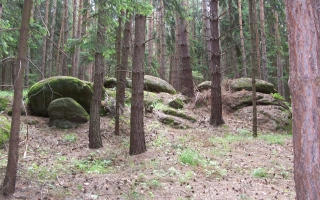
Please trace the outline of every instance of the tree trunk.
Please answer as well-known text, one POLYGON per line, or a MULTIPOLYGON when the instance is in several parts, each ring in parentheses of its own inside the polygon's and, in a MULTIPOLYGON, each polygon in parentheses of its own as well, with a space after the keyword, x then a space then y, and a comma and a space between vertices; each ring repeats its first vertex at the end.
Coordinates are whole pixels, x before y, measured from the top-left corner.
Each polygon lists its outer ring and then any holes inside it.
POLYGON ((256 81, 255 81, 257 57, 256 56, 257 51, 256 42, 256 31, 255 33, 256 27, 256 21, 255 16, 256 16, 255 12, 256 12, 255 4, 255 0, 249 0, 249 10, 250 30, 250 34, 251 50, 250 57, 252 72, 252 93, 253 121, 253 137, 257 137, 257 116, 256 97, 256 81))
POLYGON ((210 3, 211 21, 210 26, 211 32, 211 36, 210 40, 211 40, 212 53, 210 54, 212 62, 213 68, 210 69, 211 77, 211 107, 210 124, 217 126, 218 126, 225 123, 222 117, 222 112, 221 89, 221 78, 220 65, 221 63, 220 44, 219 15, 219 1, 217 0, 211 0, 210 3))
MULTIPOLYGON (((83 2, 83 6, 82 7, 86 12, 81 11, 82 15, 82 20, 80 20, 84 23, 81 23, 81 37, 82 37, 86 34, 87 30, 87 27, 89 15, 89 9, 90 5, 89 0, 80 0, 83 2)), ((86 64, 82 63, 79 67, 78 76, 79 79, 85 80, 85 76, 84 76, 86 68, 87 68, 86 64)), ((82 49, 82 51, 87 51, 84 49, 82 49)))
POLYGON ((129 49, 130 43, 131 22, 131 18, 128 13, 127 15, 129 19, 126 21, 125 26, 123 39, 122 54, 121 63, 119 67, 118 72, 116 92, 116 106, 115 127, 115 135, 120 135, 120 120, 119 116, 124 112, 124 100, 125 96, 126 80, 126 72, 128 68, 129 49))
MULTIPOLYGON (((52 14, 52 20, 51 25, 50 38, 51 42, 49 44, 48 61, 48 68, 49 72, 48 76, 51 77, 52 73, 53 59, 53 45, 55 30, 56 15, 57 7, 57 0, 54 0, 53 3, 53 5, 51 9, 53 13, 52 14)), ((59 53, 57 50, 57 54, 59 53)), ((54 61, 57 62, 57 61, 58 60, 54 61)))
MULTIPOLYGON (((182 70, 180 76, 180 82, 181 86, 180 90, 182 94, 187 96, 189 97, 193 97, 194 95, 194 89, 191 64, 190 58, 190 54, 188 44, 188 35, 186 22, 184 17, 180 15, 179 18, 179 47, 180 51, 181 65, 180 69, 182 70)), ((184 0, 182 0, 182 6, 184 7, 185 3, 184 0)))
POLYGON ((15 64, 16 72, 18 73, 17 78, 14 83, 14 99, 12 109, 12 116, 10 136, 9 143, 9 149, 8 160, 7 164, 6 173, 2 186, 0 190, 5 195, 11 195, 15 192, 16 177, 18 168, 19 150, 19 142, 20 124, 21 110, 22 102, 23 82, 24 72, 25 66, 27 62, 27 45, 29 29, 29 25, 32 5, 32 0, 25 0, 22 12, 22 18, 18 48, 18 56, 15 64))
POLYGON ((277 51, 276 55, 277 59, 277 71, 278 89, 278 93, 283 96, 285 96, 284 89, 283 73, 283 69, 282 56, 281 45, 279 27, 278 23, 279 23, 278 17, 278 13, 275 9, 274 13, 275 17, 275 31, 276 47, 277 51))
POLYGON ((210 19, 208 11, 208 5, 206 4, 206 0, 204 0, 202 1, 203 13, 203 17, 205 29, 205 33, 206 49, 208 53, 208 66, 209 70, 213 69, 214 64, 213 66, 212 55, 212 41, 210 25, 210 19))
POLYGON ((47 55, 46 57, 47 51, 47 43, 48 29, 48 21, 49 9, 50 1, 46 1, 45 6, 45 11, 44 24, 46 28, 46 34, 43 38, 42 51, 42 63, 41 67, 42 71, 42 75, 41 79, 44 79, 46 76, 46 61, 47 55))
MULTIPOLYGON (((72 33, 72 37, 73 39, 77 39, 78 37, 77 32, 78 34, 77 17, 78 9, 77 0, 73 0, 73 18, 72 33)), ((75 46, 75 49, 72 56, 72 61, 71 72, 71 76, 76 77, 77 77, 78 65, 78 59, 79 55, 77 55, 77 51, 76 50, 79 45, 77 43, 75 46)), ((79 15, 80 17, 80 12, 79 15)))
MULTIPOLYGON (((151 75, 152 68, 153 52, 153 44, 154 44, 153 40, 154 18, 154 12, 153 12, 150 17, 150 18, 148 22, 148 40, 149 40, 147 44, 148 52, 148 62, 146 72, 147 75, 151 75)), ((150 4, 152 5, 152 0, 150 0, 150 4)))
POLYGON ((268 81, 268 67, 267 58, 266 41, 265 24, 264 6, 264 0, 260 0, 260 13, 261 31, 261 40, 262 58, 261 62, 262 78, 263 80, 268 81))
POLYGON ((2 17, 2 7, 3 7, 1 2, 0 5, 0 20, 2 17))
MULTIPOLYGON (((64 26, 63 41, 63 46, 65 46, 67 45, 68 36, 69 32, 68 27, 68 1, 70 0, 65 0, 64 9, 64 26)), ((66 55, 64 54, 62 54, 62 75, 67 76, 69 74, 68 71, 68 59, 66 55)), ((66 47, 65 47, 64 48, 65 53, 67 49, 66 47)))
POLYGON ((129 154, 132 155, 140 154, 146 151, 145 137, 144 132, 144 119, 143 121, 144 113, 144 107, 143 103, 144 95, 143 91, 144 85, 144 62, 145 40, 146 16, 140 14, 136 14, 135 19, 135 36, 134 53, 132 67, 132 92, 131 109, 130 132, 130 147, 129 154))
POLYGON ((165 58, 166 50, 165 31, 164 6, 163 0, 160 0, 160 22, 159 26, 160 34, 160 78, 164 80, 165 80, 166 71, 165 66, 165 58))
MULTIPOLYGON (((255 41, 256 42, 255 46, 256 50, 256 64, 255 68, 256 70, 255 75, 258 76, 259 79, 261 79, 261 72, 260 49, 260 40, 259 35, 258 20, 257 11, 256 6, 255 6, 254 7, 254 19, 253 17, 254 21, 255 41)), ((255 5, 257 4, 257 2, 258 1, 254 0, 255 1, 255 5)))
POLYGON ((121 46, 122 40, 121 36, 122 28, 122 18, 124 14, 123 10, 122 12, 121 10, 121 16, 119 16, 118 21, 117 33, 116 38, 116 64, 115 77, 118 77, 118 72, 120 67, 121 57, 121 48, 122 44, 121 46))
POLYGON ((179 24, 178 15, 176 15, 175 30, 175 44, 174 61, 172 73, 172 85, 178 92, 180 89, 180 72, 179 68, 180 64, 180 59, 179 42, 178 44, 179 38, 179 24))
POLYGON ((246 77, 247 77, 247 70, 246 57, 245 53, 244 38, 243 30, 242 17, 241 0, 238 0, 238 6, 239 18, 240 34, 241 50, 242 58, 243 72, 243 76, 246 77))
POLYGON ((320 32, 319 25, 320 21, 319 10, 320 2, 308 0, 286 0, 287 21, 289 38, 290 76, 289 84, 292 97, 293 125, 292 129, 293 131, 294 169, 294 175, 296 194, 298 200, 311 200, 320 199, 320 183, 319 179, 320 169, 320 139, 319 135, 320 131, 320 121, 319 98, 320 90, 319 86, 320 74, 320 32))
POLYGON ((96 149, 102 147, 102 143, 100 131, 100 116, 101 100, 103 83, 104 73, 104 62, 103 49, 105 45, 106 21, 106 11, 104 5, 104 0, 98 0, 97 4, 98 11, 97 38, 95 46, 96 46, 95 61, 94 80, 93 89, 93 93, 90 105, 89 138, 89 148, 96 149))

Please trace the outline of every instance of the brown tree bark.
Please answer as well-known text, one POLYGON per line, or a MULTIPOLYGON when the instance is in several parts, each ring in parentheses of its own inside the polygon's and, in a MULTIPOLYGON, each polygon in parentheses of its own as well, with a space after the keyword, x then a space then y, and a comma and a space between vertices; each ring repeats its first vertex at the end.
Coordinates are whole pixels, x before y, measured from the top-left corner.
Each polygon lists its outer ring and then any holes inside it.
POLYGON ((292 97, 293 125, 292 129, 293 131, 294 169, 294 175, 296 194, 297 200, 311 200, 320 199, 320 183, 319 179, 320 175, 320 139, 319 135, 320 131, 320 111, 319 107, 320 81, 320 34, 319 23, 320 25, 319 10, 320 2, 317 0, 286 0, 287 24, 289 37, 290 71, 290 79, 289 84, 292 97))
MULTIPOLYGON (((147 44, 148 54, 148 60, 146 72, 147 75, 151 75, 152 68, 153 52, 154 44, 153 40, 154 24, 154 11, 150 16, 149 20, 148 21, 148 40, 149 40, 147 44)), ((152 5, 152 0, 150 0, 150 5, 152 5)))
POLYGON ((2 10, 3 8, 2 3, 0 3, 0 20, 2 17, 2 10))
POLYGON ((256 93, 256 82, 255 77, 257 72, 256 72, 257 65, 256 67, 257 61, 257 53, 256 38, 256 33, 255 31, 257 27, 256 26, 256 11, 255 4, 256 6, 255 0, 249 0, 249 10, 250 30, 250 36, 251 48, 250 57, 252 72, 252 95, 253 119, 253 128, 252 126, 253 137, 257 137, 257 111, 256 100, 257 102, 256 93))
POLYGON ((240 35, 241 48, 242 60, 243 70, 243 74, 241 74, 245 77, 247 77, 247 68, 246 59, 244 43, 243 25, 242 22, 242 5, 241 0, 238 0, 238 5, 239 19, 240 35))
MULTIPOLYGON (((90 4, 89 0, 81 0, 83 6, 81 7, 87 12, 80 12, 82 13, 81 20, 82 21, 81 26, 81 37, 82 37, 86 34, 87 30, 87 26, 89 22, 88 23, 89 14, 89 10, 90 4)), ((84 80, 85 78, 85 74, 86 68, 88 68, 90 67, 85 65, 87 64, 81 63, 83 64, 79 65, 78 78, 84 80)), ((82 49, 82 51, 87 51, 84 49, 82 49)))
MULTIPOLYGON (((123 39, 122 54, 121 63, 119 67, 118 72, 116 92, 116 106, 115 127, 115 135, 120 135, 120 115, 123 113, 125 104, 124 103, 125 94, 126 82, 126 72, 128 68, 129 49, 130 43, 131 22, 132 21, 130 15, 129 18, 125 23, 125 26, 123 39)), ((128 13, 127 16, 129 15, 128 13)))
MULTIPOLYGON (((78 3, 77 0, 73 0, 73 16, 72 33, 72 37, 73 39, 77 39, 78 37, 78 28, 77 23, 79 23, 77 17, 77 13, 80 17, 80 13, 78 13, 78 3)), ((75 49, 72 56, 72 60, 71 71, 70 75, 74 77, 77 77, 78 65, 78 57, 80 56, 76 54, 81 52, 77 52, 76 50, 79 45, 77 45, 79 44, 75 45, 75 49)))
MULTIPOLYGON (((67 42, 69 35, 69 26, 68 21, 69 15, 68 8, 69 0, 64 0, 64 24, 63 41, 63 45, 64 47, 67 43, 67 42)), ((68 57, 64 54, 62 54, 62 75, 65 75, 63 76, 69 75, 68 64, 68 57)), ((67 47, 63 48, 66 53, 66 48, 67 47)))
POLYGON ((172 72, 172 85, 178 92, 180 89, 180 69, 180 59, 179 42, 178 44, 179 38, 179 24, 178 15, 176 15, 175 26, 175 47, 174 58, 174 62, 172 72))
POLYGON ((121 54, 122 38, 122 34, 121 36, 122 28, 122 18, 124 14, 123 10, 122 12, 121 10, 121 16, 119 16, 118 21, 117 33, 116 38, 116 45, 115 43, 116 51, 116 68, 114 76, 117 78, 118 78, 118 73, 120 66, 121 58, 121 54))
POLYGON ((166 79, 165 74, 166 76, 166 68, 165 64, 166 60, 165 61, 166 49, 165 32, 165 28, 164 9, 164 5, 163 0, 160 0, 160 17, 159 15, 160 20, 159 24, 160 36, 160 78, 164 80, 166 79))
MULTIPOLYGON (((50 33, 50 38, 51 42, 49 44, 48 61, 48 67, 49 73, 48 71, 48 75, 50 78, 52 74, 53 60, 53 42, 51 41, 54 41, 55 27, 56 18, 57 4, 57 0, 54 0, 53 3, 51 10, 52 10, 52 19, 50 33)), ((57 62, 57 61, 58 60, 54 61, 57 62)))
POLYGON ((0 189, 4 195, 11 195, 15 192, 16 179, 18 167, 19 153, 19 142, 20 124, 21 110, 22 102, 23 82, 24 72, 25 66, 27 62, 27 45, 29 29, 29 25, 33 0, 25 0, 22 12, 22 18, 18 48, 18 56, 15 65, 16 70, 17 74, 17 78, 14 83, 14 99, 12 109, 12 116, 10 136, 9 143, 9 150, 7 166, 6 170, 6 174, 1 188, 0 189))
POLYGON ((211 40, 212 53, 210 54, 212 62, 213 67, 210 69, 211 79, 211 107, 210 124, 217 126, 218 126, 225 123, 222 117, 222 111, 221 88, 221 70, 220 72, 221 66, 220 36, 219 23, 219 1, 217 0, 211 0, 210 3, 211 21, 210 25, 211 33, 210 41, 211 40))
POLYGON ((144 85, 144 63, 145 41, 146 16, 139 14, 135 14, 135 34, 134 53, 132 67, 132 92, 131 109, 130 132, 130 147, 129 154, 132 155, 140 154, 146 151, 145 137, 144 132, 144 119, 143 121, 144 113, 144 107, 143 103, 144 95, 143 91, 144 85))
POLYGON ((89 133, 89 148, 96 149, 102 147, 102 143, 100 131, 100 116, 101 100, 103 83, 104 73, 104 62, 103 49, 105 45, 106 21, 106 11, 104 6, 105 2, 104 0, 98 0, 97 5, 98 12, 97 33, 97 38, 95 46, 96 47, 95 60, 94 78, 93 89, 93 93, 90 105, 90 110, 89 133))
POLYGON ((47 33, 44 37, 43 35, 42 53, 42 62, 41 66, 42 72, 42 77, 40 78, 44 79, 46 77, 46 73, 47 69, 46 70, 47 49, 47 39, 49 31, 48 28, 48 23, 49 9, 50 1, 46 1, 45 5, 45 9, 44 26, 46 27, 47 33))
POLYGON ((203 16, 205 31, 204 30, 205 34, 206 48, 206 49, 208 53, 208 66, 209 70, 213 69, 212 53, 212 41, 210 25, 210 17, 209 17, 207 1, 205 0, 203 0, 202 3, 203 12, 203 16))
POLYGON ((278 93, 283 96, 285 96, 284 86, 283 69, 282 55, 281 48, 281 42, 280 38, 279 25, 278 13, 275 9, 274 13, 275 17, 275 26, 274 24, 275 31, 276 47, 277 51, 276 55, 277 59, 277 71, 278 89, 278 93))
MULTIPOLYGON (((179 47, 180 59, 181 59, 180 63, 181 65, 180 70, 181 68, 180 81, 181 86, 180 89, 181 93, 189 97, 193 97, 194 95, 194 88, 193 81, 191 64, 189 48, 188 43, 188 38, 187 25, 184 16, 179 15, 179 21, 178 19, 179 25, 179 44, 178 42, 179 47)), ((185 0, 182 0, 182 6, 186 5, 185 4, 185 0)))
POLYGON ((262 57, 261 61, 262 79, 266 81, 268 81, 268 79, 267 56, 266 41, 265 24, 264 6, 264 0, 260 0, 260 13, 261 31, 261 48, 262 52, 261 53, 262 57))

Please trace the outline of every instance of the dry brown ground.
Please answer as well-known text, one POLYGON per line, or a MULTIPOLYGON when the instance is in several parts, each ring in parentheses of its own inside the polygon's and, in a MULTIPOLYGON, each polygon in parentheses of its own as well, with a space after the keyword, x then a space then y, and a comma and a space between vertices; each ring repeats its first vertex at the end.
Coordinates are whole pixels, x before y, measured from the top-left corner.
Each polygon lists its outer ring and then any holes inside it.
MULTIPOLYGON (((129 117, 124 117, 122 135, 117 137, 113 133, 113 120, 109 117, 101 117, 101 132, 103 136, 103 148, 92 150, 88 148, 88 123, 75 129, 61 130, 47 126, 48 119, 35 117, 23 117, 22 121, 38 121, 35 125, 27 125, 23 123, 21 135, 19 171, 15 195, 4 199, 111 199, 190 199, 199 200, 210 199, 214 200, 255 199, 295 199, 294 185, 292 171, 293 165, 292 142, 290 136, 277 133, 268 140, 268 136, 255 139, 250 136, 250 124, 229 114, 223 116, 227 124, 217 128, 212 127, 208 124, 209 108, 186 110, 198 119, 197 123, 189 124, 191 128, 184 130, 178 130, 162 124, 157 121, 160 111, 155 110, 153 114, 146 114, 145 121, 145 133, 148 152, 135 156, 129 156, 129 133, 128 129, 129 117), (197 165, 182 164, 180 157, 190 152, 195 152, 197 165), (27 133, 29 138, 25 140, 27 133)), ((0 149, 0 178, 2 181, 5 170, 7 149, 0 149)), ((272 134, 265 130, 260 130, 260 135, 272 134)))

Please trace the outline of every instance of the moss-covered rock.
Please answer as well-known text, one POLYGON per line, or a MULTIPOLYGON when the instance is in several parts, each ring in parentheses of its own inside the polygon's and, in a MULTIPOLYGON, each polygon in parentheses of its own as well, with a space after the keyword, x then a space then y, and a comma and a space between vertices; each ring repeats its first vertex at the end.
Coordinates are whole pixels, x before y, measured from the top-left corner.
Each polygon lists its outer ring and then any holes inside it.
POLYGON ((207 90, 211 89, 211 81, 205 81, 197 85, 198 90, 200 91, 207 90))
POLYGON ((145 75, 144 78, 144 89, 148 91, 159 93, 161 92, 165 92, 171 94, 175 94, 176 92, 174 88, 167 82, 164 80, 157 77, 152 76, 148 75, 145 75))
POLYGON ((104 87, 107 88, 112 88, 116 87, 117 81, 117 79, 113 77, 106 77, 104 80, 104 87))
POLYGON ((178 120, 168 116, 163 116, 165 117, 161 117, 160 116, 159 121, 164 124, 172 127, 178 129, 185 129, 189 128, 188 126, 182 123, 182 122, 178 120))
POLYGON ((196 119, 192 117, 185 114, 186 113, 175 111, 177 110, 170 109, 167 109, 163 110, 163 114, 164 112, 165 114, 174 116, 184 119, 188 120, 194 123, 195 121, 196 123, 196 119))
POLYGON ((50 103, 48 108, 49 120, 49 125, 51 126, 55 126, 59 128, 65 128, 63 129, 76 127, 78 124, 85 123, 89 120, 89 115, 83 107, 73 99, 71 98, 58 98, 60 99, 56 99, 50 103))
POLYGON ((6 117, 2 116, 0 116, 0 147, 1 147, 8 141, 10 133, 11 126, 10 122, 6 117))
POLYGON ((173 99, 172 101, 170 101, 168 105, 173 108, 177 109, 181 109, 185 106, 184 105, 183 101, 179 98, 177 98, 173 99))
MULTIPOLYGON (((240 91, 244 89, 245 90, 251 91, 252 89, 252 79, 250 78, 241 78, 237 79, 231 80, 230 87, 233 91, 240 91)), ((264 80, 256 79, 256 84, 257 92, 266 93, 266 94, 275 93, 276 91, 276 90, 273 84, 265 81, 264 80)))
POLYGON ((65 76, 57 76, 51 77, 43 80, 34 84, 30 89, 28 93, 28 105, 32 114, 40 116, 48 117, 48 107, 51 102, 56 99, 65 97, 69 97, 73 99, 77 102, 89 113, 90 111, 90 103, 92 96, 92 83, 81 80, 73 77, 65 76))

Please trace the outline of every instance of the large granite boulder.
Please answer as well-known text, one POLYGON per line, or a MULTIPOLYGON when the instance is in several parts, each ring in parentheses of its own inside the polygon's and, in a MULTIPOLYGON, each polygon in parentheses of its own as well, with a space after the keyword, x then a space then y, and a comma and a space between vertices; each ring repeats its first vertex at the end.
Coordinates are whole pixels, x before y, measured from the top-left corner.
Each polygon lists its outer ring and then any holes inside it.
POLYGON ((6 117, 2 116, 0 116, 0 148, 8 141, 10 133, 11 126, 10 122, 6 117))
POLYGON ((49 126, 56 126, 56 127, 65 129, 70 128, 76 127, 79 124, 86 123, 89 119, 89 115, 83 107, 73 99, 71 98, 60 98, 54 100, 50 103, 48 108, 49 120, 49 126))
MULTIPOLYGON (((240 79, 235 79, 230 82, 230 88, 234 91, 239 91, 244 90, 251 91, 252 89, 252 79, 250 78, 238 78, 240 79)), ((277 92, 273 84, 265 81, 264 80, 256 79, 256 86, 257 92, 266 93, 266 94, 275 93, 277 92)))
POLYGON ((197 85, 198 90, 200 91, 207 90, 211 89, 211 81, 205 81, 197 85))
MULTIPOLYGON (((269 105, 265 106, 259 105, 261 106, 257 106, 257 121, 259 129, 273 131, 283 130, 284 131, 290 131, 291 127, 291 112, 288 110, 283 108, 283 107, 275 105, 269 105)), ((235 116, 243 120, 247 121, 247 125, 252 123, 252 106, 248 106, 240 109, 235 112, 234 115, 235 116)))
MULTIPOLYGON (((104 87, 107 88, 115 88, 117 85, 117 79, 113 77, 105 77, 104 82, 104 87)), ((126 83, 125 83, 127 88, 132 88, 132 80, 128 78, 126 79, 126 83)))
POLYGON ((28 93, 28 105, 32 114, 38 116, 48 117, 48 107, 51 102, 56 99, 65 97, 69 97, 73 99, 77 102, 89 113, 90 111, 90 103, 92 96, 92 83, 81 80, 77 78, 66 76, 57 76, 51 77, 43 80, 34 84, 30 89, 28 93))
POLYGON ((163 92, 171 94, 175 94, 176 92, 176 91, 169 83, 164 80, 157 77, 152 76, 148 75, 145 75, 144 78, 144 88, 145 90, 158 93, 163 92))
MULTIPOLYGON (((230 93, 224 93, 222 96, 222 101, 223 105, 227 106, 227 108, 230 108, 230 111, 234 110, 234 111, 242 108, 248 106, 252 106, 252 92, 250 91, 243 90, 241 91, 230 93)), ((289 109, 284 100, 277 99, 273 97, 274 96, 270 94, 266 94, 258 92, 257 93, 257 105, 274 105, 281 106, 286 109, 289 109)))

